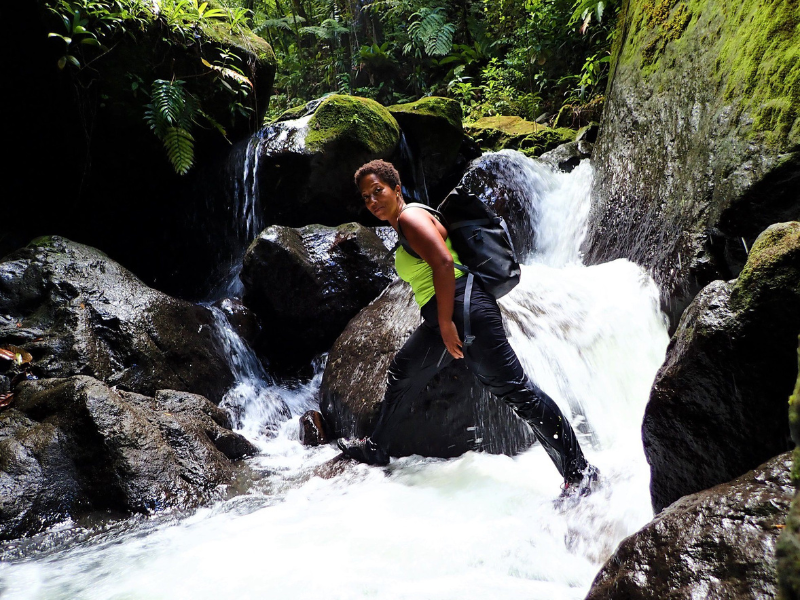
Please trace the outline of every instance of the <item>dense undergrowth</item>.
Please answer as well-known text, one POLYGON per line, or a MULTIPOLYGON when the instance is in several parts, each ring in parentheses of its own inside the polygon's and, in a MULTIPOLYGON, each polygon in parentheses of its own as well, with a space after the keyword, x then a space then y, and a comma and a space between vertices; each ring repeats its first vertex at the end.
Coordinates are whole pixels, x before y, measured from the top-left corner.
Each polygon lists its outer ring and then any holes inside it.
POLYGON ((496 115, 516 115, 533 120, 546 111, 555 116, 564 105, 574 108, 574 126, 580 125, 582 111, 589 120, 599 112, 597 100, 604 91, 608 70, 616 5, 602 0, 226 0, 251 10, 249 21, 256 32, 264 36, 275 48, 278 61, 276 93, 270 109, 273 114, 330 91, 373 98, 385 105, 411 101, 426 95, 445 95, 461 101, 467 120, 496 115))
POLYGON ((123 69, 125 81, 110 93, 134 107, 163 144, 176 173, 185 174, 194 163, 193 130, 200 126, 222 133, 246 120, 254 130, 263 118, 270 119, 309 100, 331 92, 368 97, 388 106, 432 95, 448 96, 461 102, 467 122, 486 116, 517 115, 532 120, 542 116, 559 126, 580 126, 599 115, 608 70, 616 6, 603 0, 214 0, 39 0, 49 18, 51 44, 56 51, 55 66, 73 76, 77 84, 87 89, 113 69, 123 69), (142 49, 144 66, 119 60, 118 45, 126 39, 148 46, 194 48, 197 60, 191 67, 163 60, 165 53, 142 49), (256 101, 252 79, 253 55, 276 62, 275 88, 261 95, 271 95, 269 103, 256 101))

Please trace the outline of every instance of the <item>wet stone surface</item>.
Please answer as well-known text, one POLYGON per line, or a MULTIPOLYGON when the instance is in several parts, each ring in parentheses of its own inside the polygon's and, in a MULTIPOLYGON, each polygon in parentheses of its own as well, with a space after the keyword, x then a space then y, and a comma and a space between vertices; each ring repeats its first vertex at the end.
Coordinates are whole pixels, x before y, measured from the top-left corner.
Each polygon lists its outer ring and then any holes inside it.
POLYGON ((597 576, 586 600, 614 600, 622 598, 633 600, 726 599, 730 598, 759 600, 776 597, 777 585, 774 563, 775 547, 794 492, 789 474, 791 466, 790 453, 785 453, 735 480, 683 498, 668 507, 640 531, 625 539, 597 576))

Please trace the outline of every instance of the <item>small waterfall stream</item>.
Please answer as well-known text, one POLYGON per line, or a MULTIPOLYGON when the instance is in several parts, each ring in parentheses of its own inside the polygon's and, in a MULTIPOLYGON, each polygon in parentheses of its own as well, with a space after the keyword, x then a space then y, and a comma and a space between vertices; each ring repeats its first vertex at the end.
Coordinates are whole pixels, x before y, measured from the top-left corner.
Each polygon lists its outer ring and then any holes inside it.
POLYGON ((522 283, 501 302, 510 338, 527 371, 556 401, 577 426, 589 459, 600 467, 605 482, 599 491, 567 510, 554 507, 561 480, 543 450, 537 446, 516 457, 471 452, 451 460, 409 457, 393 461, 387 469, 353 465, 329 479, 318 477, 316 469, 338 453, 333 447, 305 448, 298 442, 298 415, 314 405, 323 365, 310 382, 290 388, 272 383, 220 318, 220 335, 238 361, 240 376, 225 400, 242 432, 257 443, 262 453, 248 461, 258 477, 232 498, 189 514, 162 514, 119 522, 92 534, 66 524, 71 532, 29 558, 0 564, 0 596, 9 599, 205 599, 236 598, 347 599, 583 599, 598 569, 622 539, 650 520, 649 474, 640 439, 641 420, 652 381, 669 342, 656 286, 642 269, 624 260, 588 267, 581 264, 579 251, 588 213, 592 171, 587 161, 570 174, 557 174, 537 162, 512 153, 530 179, 531 214, 535 213, 536 245, 524 262, 522 283))

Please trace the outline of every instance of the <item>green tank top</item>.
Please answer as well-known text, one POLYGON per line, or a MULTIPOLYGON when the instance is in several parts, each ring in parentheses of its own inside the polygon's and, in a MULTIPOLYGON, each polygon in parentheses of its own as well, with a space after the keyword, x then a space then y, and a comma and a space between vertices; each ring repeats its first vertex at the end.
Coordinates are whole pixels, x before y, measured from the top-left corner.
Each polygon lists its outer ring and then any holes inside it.
MULTIPOLYGON (((435 294, 431 267, 423 259, 412 257, 401 245, 397 250, 395 256, 395 267, 400 278, 409 283, 414 293, 416 303, 422 308, 435 294)), ((444 242, 455 263, 461 263, 457 253, 452 247, 449 236, 444 242)), ((464 272, 454 268, 454 275, 456 279, 463 276, 464 272)))

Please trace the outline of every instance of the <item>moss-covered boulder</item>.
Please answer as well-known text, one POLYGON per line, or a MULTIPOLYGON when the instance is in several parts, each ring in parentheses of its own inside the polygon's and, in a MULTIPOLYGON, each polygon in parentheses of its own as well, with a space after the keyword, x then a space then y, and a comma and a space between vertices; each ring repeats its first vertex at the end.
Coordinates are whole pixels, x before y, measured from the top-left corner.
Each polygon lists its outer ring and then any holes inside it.
POLYGON ((794 386, 797 375, 797 337, 800 330, 800 222, 771 225, 755 242, 739 279, 728 282, 716 281, 704 288, 686 310, 668 348, 666 360, 656 377, 645 413, 642 433, 646 456, 651 467, 651 495, 656 512, 683 496, 734 478, 767 459, 791 448, 786 401, 794 386))
POLYGON ((482 118, 470 124, 466 128, 467 132, 475 139, 484 150, 516 149, 531 157, 535 157, 554 149, 558 146, 575 140, 576 131, 565 127, 552 128, 514 116, 496 116, 482 118))
POLYGON ((295 109, 265 126, 259 134, 257 166, 258 188, 263 216, 267 223, 296 227, 317 223, 334 226, 347 222, 360 220, 371 222, 353 182, 353 174, 362 164, 376 158, 390 159, 399 148, 400 130, 397 122, 387 109, 370 99, 334 94, 308 103, 301 109, 295 109))
POLYGON ((800 219, 800 43, 800 7, 796 2, 781 0, 628 0, 624 5, 618 27, 613 66, 598 144, 593 155, 596 172, 594 191, 595 205, 586 244, 586 259, 596 262, 625 257, 649 268, 664 292, 664 300, 674 322, 697 291, 714 279, 735 277, 745 264, 747 249, 770 223, 800 219))
POLYGON ((263 326, 263 333, 257 345, 261 353, 267 356, 273 366, 307 364, 315 354, 326 351, 354 316, 382 292, 394 277, 393 260, 386 247, 373 230, 355 223, 349 223, 336 228, 312 225, 297 229, 280 226, 269 226, 255 239, 245 254, 241 275, 244 286, 244 303, 259 316, 263 326))
POLYGON ((789 508, 793 490, 789 477, 790 455, 785 453, 770 460, 737 479, 685 497, 674 503, 638 532, 623 540, 614 554, 605 564, 595 579, 586 600, 671 600, 718 599, 757 600, 775 597, 778 588, 774 564, 777 543, 781 525, 789 508))
POLYGON ((422 172, 430 197, 441 198, 454 187, 467 165, 467 161, 476 155, 464 134, 462 122, 462 109, 460 103, 452 99, 436 96, 423 98, 415 102, 390 106, 388 109, 398 122, 402 130, 415 162, 414 166, 422 172))
MULTIPOLYGON (((163 19, 144 12, 140 21, 129 21, 102 39, 108 51, 77 42, 86 35, 68 34, 61 19, 47 9, 58 4, 53 0, 36 0, 19 6, 19 23, 7 38, 8 47, 25 48, 9 68, 9 77, 26 85, 9 87, 6 100, 14 109, 14 118, 7 121, 4 139, 14 150, 4 162, 8 174, 3 195, 13 201, 5 202, 0 228, 0 257, 26 244, 31 238, 55 233, 97 247, 113 256, 151 285, 155 284, 172 294, 189 295, 202 279, 211 263, 230 250, 225 245, 233 227, 229 206, 220 206, 223 196, 213 182, 220 179, 217 167, 234 143, 254 132, 271 93, 276 63, 269 44, 243 26, 232 32, 224 20, 206 19, 182 36, 173 32, 163 19), (195 166, 186 176, 176 175, 163 145, 144 119, 153 80, 184 80, 184 89, 198 99, 201 109, 225 130, 227 138, 200 115, 193 130, 195 166), (57 65, 66 48, 62 39, 48 36, 51 32, 75 37, 70 50, 81 59, 81 70, 68 63, 62 71, 57 65), (234 81, 201 61, 240 69, 254 87, 234 81), (250 90, 246 98, 240 92, 233 96, 225 85, 250 90), (30 198, 35 200, 36 214, 32 215, 30 198)), ((95 34, 108 29, 91 18, 85 26, 95 34)))
MULTIPOLYGON (((800 497, 795 490, 795 496, 789 511, 783 531, 779 540, 776 554, 780 595, 781 600, 795 600, 800 598, 800 497)), ((796 446, 793 452, 792 463, 792 480, 796 490, 800 487, 800 347, 798 347, 798 374, 796 383, 793 393, 789 399, 789 422, 792 439, 796 446)))

